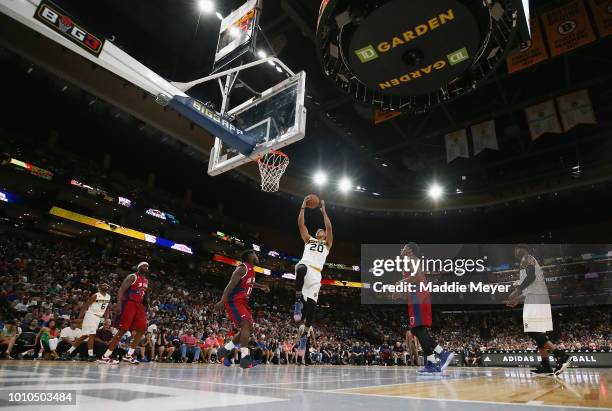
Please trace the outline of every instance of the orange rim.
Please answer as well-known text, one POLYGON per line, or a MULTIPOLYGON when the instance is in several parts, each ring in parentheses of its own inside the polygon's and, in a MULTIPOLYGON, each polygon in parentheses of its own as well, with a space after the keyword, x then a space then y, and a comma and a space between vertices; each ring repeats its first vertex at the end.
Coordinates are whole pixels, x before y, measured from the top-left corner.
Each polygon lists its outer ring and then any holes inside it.
MULTIPOLYGON (((267 168, 279 168, 283 165, 282 164, 276 165, 271 165, 263 163, 262 164, 262 160, 263 156, 258 156, 257 160, 256 161, 261 165, 267 168)), ((281 151, 274 150, 269 153, 266 154, 273 154, 284 157, 288 160, 289 156, 281 151)))

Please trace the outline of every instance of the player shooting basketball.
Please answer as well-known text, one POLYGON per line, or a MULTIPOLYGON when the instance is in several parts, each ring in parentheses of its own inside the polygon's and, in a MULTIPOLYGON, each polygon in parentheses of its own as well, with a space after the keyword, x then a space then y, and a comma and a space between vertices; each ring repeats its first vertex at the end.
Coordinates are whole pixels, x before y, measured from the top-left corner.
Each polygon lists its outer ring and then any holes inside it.
POLYGON ((299 336, 300 340, 299 351, 304 353, 314 319, 322 277, 321 273, 333 243, 333 236, 332 225, 325 208, 325 202, 321 201, 320 209, 324 220, 325 229, 318 228, 314 237, 311 236, 305 224, 305 208, 315 208, 319 205, 319 201, 316 195, 311 194, 305 198, 298 216, 298 225, 301 237, 305 244, 302 259, 295 265, 296 285, 296 302, 294 308, 294 320, 298 322, 304 320, 300 327, 299 336))

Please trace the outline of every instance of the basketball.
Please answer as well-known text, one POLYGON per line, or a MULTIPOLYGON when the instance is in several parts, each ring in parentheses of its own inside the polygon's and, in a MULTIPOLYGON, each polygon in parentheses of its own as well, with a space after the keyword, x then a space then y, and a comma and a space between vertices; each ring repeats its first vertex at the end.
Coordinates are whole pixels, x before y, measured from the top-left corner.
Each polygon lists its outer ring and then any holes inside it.
POLYGON ((311 208, 315 208, 319 205, 320 201, 317 195, 315 194, 311 194, 306 197, 306 207, 311 208))

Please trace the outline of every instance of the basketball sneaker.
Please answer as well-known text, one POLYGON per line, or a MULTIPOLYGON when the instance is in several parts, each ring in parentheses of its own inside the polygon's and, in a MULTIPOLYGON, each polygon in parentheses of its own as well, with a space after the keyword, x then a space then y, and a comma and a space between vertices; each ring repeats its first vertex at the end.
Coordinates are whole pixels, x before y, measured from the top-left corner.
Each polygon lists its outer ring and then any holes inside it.
POLYGON ((297 322, 301 321, 302 317, 302 315, 303 303, 299 300, 295 302, 294 309, 294 321, 297 322))
POLYGON ((254 367, 254 363, 252 357, 249 355, 242 358, 241 357, 240 363, 240 367, 244 369, 252 368, 254 367))
POLYGON ((449 366, 453 359, 455 354, 454 353, 450 351, 444 350, 439 354, 440 360, 439 364, 441 372, 442 371, 443 371, 449 366))
POLYGON ((223 357, 223 365, 227 367, 230 367, 232 365, 232 361, 227 357, 223 357))
POLYGON ((554 371, 554 375, 557 376, 564 372, 571 364, 573 360, 573 357, 563 352, 559 357, 557 360, 557 364, 554 371))
POLYGON ((439 365, 435 364, 430 361, 427 361, 427 363, 425 367, 419 370, 418 369, 418 373, 427 374, 441 373, 441 369, 439 365))
POLYGON ((114 365, 119 364, 119 361, 114 359, 110 357, 102 356, 101 359, 98 360, 98 363, 110 365, 114 365))
POLYGON ((231 366, 231 361, 227 358, 230 356, 231 352, 223 346, 222 346, 217 349, 217 357, 219 358, 223 358, 223 364, 226 366, 231 366))
POLYGON ((139 361, 132 355, 125 354, 122 358, 122 361, 124 361, 134 365, 138 365, 139 363, 139 361))
POLYGON ((88 355, 87 360, 89 362, 94 362, 96 361, 96 357, 93 355, 88 355))

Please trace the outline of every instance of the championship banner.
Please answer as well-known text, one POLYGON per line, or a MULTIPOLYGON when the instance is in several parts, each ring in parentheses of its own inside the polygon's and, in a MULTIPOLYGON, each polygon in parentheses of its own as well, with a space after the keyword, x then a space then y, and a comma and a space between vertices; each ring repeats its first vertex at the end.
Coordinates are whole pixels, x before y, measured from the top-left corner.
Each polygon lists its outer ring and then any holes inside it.
POLYGON ((521 43, 520 46, 519 51, 511 55, 507 59, 508 73, 513 73, 537 64, 548 59, 548 53, 545 46, 540 22, 538 18, 535 18, 531 20, 531 31, 532 35, 531 39, 521 43))
POLYGON ((560 113, 564 131, 568 131, 579 124, 595 124, 597 123, 589 95, 587 90, 582 90, 563 96, 556 98, 560 113))
POLYGON ((552 56, 556 56, 570 51, 595 41, 596 37, 588 17, 585 5, 581 0, 574 0, 566 5, 544 14, 542 17, 550 51, 552 56))
POLYGON ((591 9, 600 37, 612 35, 612 0, 590 0, 591 9))
POLYGON ((526 108, 525 110, 528 123, 532 140, 535 140, 543 134, 550 132, 551 133, 563 133, 553 100, 551 100, 526 108))
POLYGON ((375 109, 375 124, 379 124, 386 121, 401 115, 404 113, 397 111, 383 111, 379 109, 375 109))
POLYGON ((473 142, 474 157, 485 149, 499 150, 498 142, 496 134, 495 125, 495 120, 492 120, 477 124, 471 127, 471 131, 473 142))
POLYGON ((445 136, 446 145, 447 163, 451 162, 455 159, 459 157, 469 158, 469 154, 466 129, 463 129, 450 133, 445 136))

